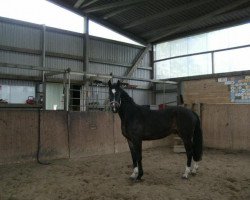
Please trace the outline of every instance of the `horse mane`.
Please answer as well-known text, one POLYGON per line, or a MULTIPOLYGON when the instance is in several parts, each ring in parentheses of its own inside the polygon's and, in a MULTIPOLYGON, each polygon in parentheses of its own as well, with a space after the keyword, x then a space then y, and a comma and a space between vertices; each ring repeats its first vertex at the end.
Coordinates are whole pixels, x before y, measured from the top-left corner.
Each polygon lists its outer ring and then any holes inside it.
POLYGON ((127 92, 121 88, 120 87, 121 93, 121 98, 124 102, 128 102, 136 105, 136 104, 133 99, 133 98, 129 96, 127 92))

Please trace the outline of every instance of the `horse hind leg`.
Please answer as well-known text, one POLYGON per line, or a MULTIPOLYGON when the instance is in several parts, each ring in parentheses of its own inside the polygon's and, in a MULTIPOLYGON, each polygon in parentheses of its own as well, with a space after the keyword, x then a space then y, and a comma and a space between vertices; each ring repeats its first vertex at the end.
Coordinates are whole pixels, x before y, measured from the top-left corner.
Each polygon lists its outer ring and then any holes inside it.
POLYGON ((193 154, 192 143, 191 141, 189 142, 184 142, 185 149, 186 151, 187 159, 187 163, 184 174, 182 176, 182 178, 187 179, 188 179, 188 177, 191 171, 191 165, 193 154))
POLYGON ((198 166, 199 168, 198 163, 199 162, 194 161, 194 163, 191 171, 192 175, 196 175, 197 174, 198 166))

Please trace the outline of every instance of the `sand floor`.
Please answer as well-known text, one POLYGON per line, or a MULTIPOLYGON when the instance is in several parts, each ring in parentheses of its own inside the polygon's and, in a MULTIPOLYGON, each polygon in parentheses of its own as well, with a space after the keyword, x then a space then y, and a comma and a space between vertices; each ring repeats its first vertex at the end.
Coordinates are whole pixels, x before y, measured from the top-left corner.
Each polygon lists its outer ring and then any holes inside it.
POLYGON ((182 180, 181 176, 185 168, 186 158, 185 154, 177 154, 172 152, 172 149, 161 147, 162 148, 149 149, 143 151, 143 158, 144 174, 142 182, 133 182, 128 178, 132 172, 130 153, 129 152, 112 155, 96 156, 78 159, 65 159, 52 161, 51 165, 42 165, 35 163, 31 163, 0 166, 0 200, 52 200, 63 199, 68 200, 93 199, 124 199, 128 200, 133 199, 151 200, 172 199, 213 199, 211 200, 236 199, 250 199, 250 154, 245 152, 239 152, 235 153, 216 150, 205 150, 203 158, 197 176, 191 176, 189 180, 182 180))

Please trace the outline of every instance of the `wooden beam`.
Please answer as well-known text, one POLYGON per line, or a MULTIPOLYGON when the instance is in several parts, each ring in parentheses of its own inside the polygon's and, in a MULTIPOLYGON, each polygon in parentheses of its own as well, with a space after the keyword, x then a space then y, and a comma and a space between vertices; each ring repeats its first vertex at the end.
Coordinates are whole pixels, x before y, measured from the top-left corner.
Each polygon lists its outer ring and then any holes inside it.
POLYGON ((85 0, 79 0, 74 4, 74 8, 78 8, 83 4, 85 0))
POLYGON ((123 26, 123 29, 126 29, 137 26, 147 23, 150 21, 151 21, 163 18, 167 16, 173 15, 177 13, 182 12, 184 11, 192 8, 209 2, 214 0, 206 0, 202 1, 198 0, 194 2, 193 2, 178 6, 173 8, 167 9, 162 12, 139 19, 135 21, 133 21, 123 26))
POLYGON ((148 44, 147 47, 146 47, 139 53, 132 66, 129 70, 125 75, 127 77, 131 77, 136 69, 137 69, 140 63, 143 59, 144 57, 149 51, 152 47, 151 44, 148 44))
POLYGON ((145 1, 147 0, 127 0, 125 1, 121 1, 113 3, 108 3, 104 5, 100 6, 92 7, 94 8, 85 9, 84 12, 87 13, 91 13, 105 10, 110 9, 114 9, 118 7, 127 6, 133 4, 134 4, 145 1))
POLYGON ((247 2, 249 2, 249 0, 237 0, 239 1, 234 1, 234 2, 228 5, 218 9, 205 15, 201 16, 201 17, 186 21, 179 23, 177 28, 172 30, 172 31, 167 32, 160 34, 155 37, 150 39, 149 42, 154 42, 158 40, 173 34, 182 30, 188 26, 197 24, 201 22, 202 21, 206 20, 222 13, 226 12, 247 2))

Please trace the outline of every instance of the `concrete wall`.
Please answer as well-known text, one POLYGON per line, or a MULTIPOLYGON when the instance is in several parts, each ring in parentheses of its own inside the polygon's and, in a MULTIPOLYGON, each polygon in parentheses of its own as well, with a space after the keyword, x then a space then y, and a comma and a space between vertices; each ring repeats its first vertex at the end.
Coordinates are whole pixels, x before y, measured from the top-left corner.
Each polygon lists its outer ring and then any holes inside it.
POLYGON ((7 111, 1 110, 0 113, 0 163, 7 163, 24 161, 30 161, 35 159, 37 149, 38 133, 38 115, 36 111, 7 111))
MULTIPOLYGON (((38 145, 38 136, 40 130, 40 143, 41 145, 39 157, 41 161, 62 158, 73 158, 86 156, 99 155, 123 152, 129 150, 126 139, 122 136, 119 116, 108 112, 70 112, 68 113, 64 111, 40 111, 40 115, 38 110, 0 110, 0 164, 23 162, 36 160, 38 145)), ((162 140, 146 142, 143 143, 143 148, 146 148, 165 145, 169 146, 172 145, 172 137, 170 136, 167 138, 162 140)))

